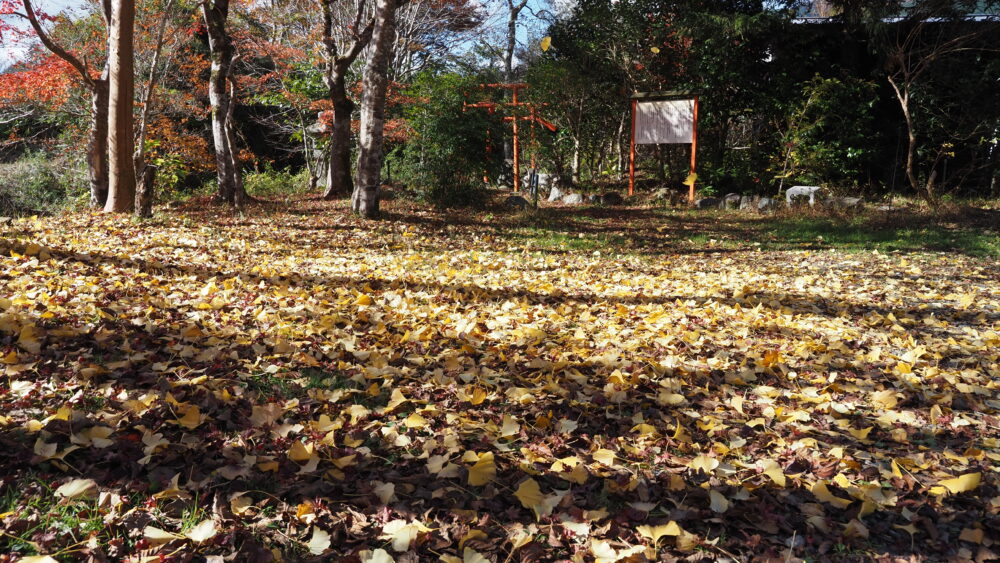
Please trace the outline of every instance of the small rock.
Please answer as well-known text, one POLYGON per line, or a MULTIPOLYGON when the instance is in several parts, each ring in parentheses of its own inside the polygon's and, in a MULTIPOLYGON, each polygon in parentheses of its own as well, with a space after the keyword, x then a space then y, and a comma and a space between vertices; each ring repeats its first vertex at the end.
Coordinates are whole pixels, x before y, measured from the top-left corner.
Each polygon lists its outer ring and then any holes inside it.
POLYGON ((674 191, 667 188, 661 188, 651 193, 651 199, 655 201, 659 201, 666 200, 668 201, 672 199, 672 192, 674 191))
POLYGON ((601 204, 601 197, 595 194, 590 194, 586 196, 586 201, 591 204, 601 204))
POLYGON ((739 210, 752 210, 756 208, 757 203, 759 199, 759 196, 741 196, 739 203, 739 210))
POLYGON ((529 206, 529 202, 524 198, 520 196, 513 195, 507 197, 504 202, 504 206, 509 208, 518 209, 524 209, 529 206))
POLYGON ((862 198, 858 197, 834 197, 829 200, 828 204, 834 207, 847 209, 858 208, 862 206, 862 198))
POLYGON ((620 193, 614 192, 605 192, 601 197, 601 202, 603 205, 612 206, 622 205, 624 202, 624 200, 620 193))
POLYGON ((740 194, 730 193, 725 196, 722 201, 720 207, 724 209, 738 209, 740 206, 741 198, 740 194))
POLYGON ((582 195, 577 193, 570 193, 563 196, 562 203, 572 205, 579 205, 583 203, 584 199, 582 195))
POLYGON ((777 200, 767 197, 761 197, 757 203, 757 211, 767 211, 772 210, 777 208, 777 200))
POLYGON ((558 186, 552 184, 547 201, 550 202, 555 202, 560 200, 567 194, 561 190, 558 186))
POLYGON ((702 198, 695 201, 695 207, 699 209, 706 209, 719 207, 720 199, 711 197, 702 198))

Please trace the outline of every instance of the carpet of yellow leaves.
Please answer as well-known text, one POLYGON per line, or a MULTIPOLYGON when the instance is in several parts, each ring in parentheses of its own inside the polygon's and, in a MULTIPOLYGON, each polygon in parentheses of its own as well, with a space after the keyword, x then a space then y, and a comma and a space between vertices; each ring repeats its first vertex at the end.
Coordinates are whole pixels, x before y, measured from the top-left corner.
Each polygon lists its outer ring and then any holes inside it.
POLYGON ((242 219, 183 210, 151 223, 84 214, 17 222, 4 240, 0 266, 0 484, 0 552, 150 561, 199 553, 245 560, 350 558, 355 561, 637 561, 667 559, 946 557, 987 560, 1000 550, 1000 278, 996 261, 955 255, 818 252, 728 252, 650 253, 529 250, 483 224, 456 225, 417 217, 363 224, 322 203, 302 203, 242 219), (104 529, 42 529, 29 499, 49 496, 99 514, 104 529))

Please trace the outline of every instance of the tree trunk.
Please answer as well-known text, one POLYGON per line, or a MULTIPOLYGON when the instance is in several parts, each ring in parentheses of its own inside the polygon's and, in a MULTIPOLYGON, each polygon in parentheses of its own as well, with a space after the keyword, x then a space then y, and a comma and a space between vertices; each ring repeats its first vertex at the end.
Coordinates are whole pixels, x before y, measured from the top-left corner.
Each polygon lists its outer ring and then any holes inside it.
POLYGON ((238 210, 243 210, 249 197, 245 190, 240 161, 235 150, 235 133, 233 125, 234 121, 233 117, 235 108, 235 82, 231 76, 229 76, 229 82, 230 88, 228 92, 227 112, 225 118, 226 146, 229 160, 227 165, 231 171, 233 184, 233 206, 238 210))
POLYGON ((135 8, 134 0, 114 0, 109 38, 110 51, 108 57, 110 64, 109 82, 108 159, 109 179, 105 212, 121 212, 130 211, 134 208, 136 184, 133 156, 134 152, 133 123, 134 89, 134 30, 135 8))
POLYGON ((354 184, 351 173, 351 122, 355 105, 348 95, 345 82, 347 68, 343 67, 333 73, 330 89, 330 96, 334 109, 334 119, 329 144, 329 165, 327 171, 327 186, 323 198, 329 200, 334 199, 339 196, 351 194, 354 190, 354 184))
POLYGON ((154 198, 154 186, 157 169, 155 165, 146 164, 143 167, 138 187, 135 208, 136 217, 147 218, 152 216, 152 205, 154 198))
POLYGON ((235 152, 234 143, 235 138, 231 122, 235 104, 233 92, 230 88, 230 77, 233 64, 237 58, 233 44, 226 29, 229 6, 229 0, 203 0, 202 7, 209 39, 209 48, 211 55, 211 69, 209 81, 209 97, 211 109, 212 132, 215 155, 218 186, 217 198, 221 201, 239 208, 246 198, 242 184, 241 165, 235 152))
POLYGON ((936 174, 932 174, 928 181, 926 188, 920 185, 916 170, 918 139, 910 106, 910 86, 905 77, 901 86, 891 73, 887 78, 897 97, 904 119, 907 131, 907 155, 905 167, 905 171, 908 182, 916 194, 922 197, 933 206, 936 202, 933 196, 933 184, 936 174))
POLYGON ((90 185, 90 206, 99 209, 104 207, 107 201, 109 183, 108 158, 108 101, 109 95, 106 71, 101 79, 94 80, 94 85, 91 91, 91 114, 88 135, 87 160, 90 185))
MULTIPOLYGON (((353 28, 355 33, 352 44, 343 55, 339 54, 334 32, 337 20, 332 0, 322 0, 324 18, 323 29, 323 43, 326 51, 327 65, 324 78, 334 110, 334 119, 327 158, 327 186, 323 197, 328 200, 343 195, 353 194, 355 187, 351 173, 351 122, 355 103, 350 99, 346 86, 346 77, 351 66, 372 39, 377 21, 384 25, 384 7, 379 3, 377 18, 370 18, 362 29, 366 0, 358 0, 353 28)), ((383 44, 375 48, 373 59, 379 56, 380 49, 386 50, 385 41, 392 41, 395 29, 389 29, 387 38, 380 34, 383 44)), ((381 80, 386 82, 385 67, 392 53, 385 53, 381 73, 381 80)), ((392 24, 389 28, 394 28, 395 11, 399 6, 399 1, 395 0, 391 9, 392 24)), ((366 74, 365 95, 367 100, 369 88, 366 74)), ((382 126, 381 121, 378 125, 380 136, 382 126)), ((379 140, 379 152, 381 151, 381 135, 379 140)), ((382 98, 386 89, 383 85, 382 98)), ((377 211, 377 200, 374 205, 377 211)))
POLYGON ((361 110, 360 142, 357 169, 357 181, 352 196, 352 211, 366 218, 376 218, 379 214, 379 196, 383 156, 384 120, 386 98, 388 86, 387 67, 394 45, 396 12, 400 5, 399 0, 379 0, 377 4, 375 26, 373 32, 373 51, 365 69, 361 110))

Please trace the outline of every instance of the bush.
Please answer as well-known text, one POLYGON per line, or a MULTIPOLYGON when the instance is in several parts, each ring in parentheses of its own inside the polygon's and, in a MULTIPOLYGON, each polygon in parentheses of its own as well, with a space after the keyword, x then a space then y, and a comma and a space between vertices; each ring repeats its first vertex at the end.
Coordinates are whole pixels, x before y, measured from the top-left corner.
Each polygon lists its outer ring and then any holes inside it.
POLYGON ((32 153, 24 156, 15 162, 0 164, 0 214, 15 215, 51 214, 66 208, 73 200, 87 197, 88 193, 87 173, 85 167, 62 158, 53 159, 41 153, 32 153))
POLYGON ((244 175, 244 185, 248 194, 254 197, 288 196, 306 193, 309 188, 309 182, 308 171, 304 169, 296 173, 287 170, 276 170, 267 165, 262 171, 247 171, 244 175))
POLYGON ((877 136, 873 134, 874 105, 877 100, 875 83, 853 78, 838 79, 834 78, 825 79, 817 76, 804 85, 803 98, 789 119, 789 128, 786 138, 786 161, 780 165, 788 168, 784 175, 793 182, 855 187, 860 183, 865 171, 872 168, 877 136))
POLYGON ((413 137, 390 156, 389 162, 396 174, 420 199, 441 207, 459 207, 478 206, 485 203, 488 192, 482 180, 484 173, 494 179, 498 177, 502 156, 502 128, 498 117, 480 109, 463 111, 464 93, 483 95, 477 87, 482 81, 479 77, 431 71, 426 71, 416 77, 406 94, 416 101, 407 108, 405 116, 413 137), (488 130, 493 130, 494 145, 488 149, 488 130))

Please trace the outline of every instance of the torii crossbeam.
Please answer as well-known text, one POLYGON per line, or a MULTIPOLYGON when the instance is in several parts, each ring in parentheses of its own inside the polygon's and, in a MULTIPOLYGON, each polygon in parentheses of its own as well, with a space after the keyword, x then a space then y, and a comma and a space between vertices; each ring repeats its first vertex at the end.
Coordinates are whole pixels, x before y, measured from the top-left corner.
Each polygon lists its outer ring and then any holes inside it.
MULTIPOLYGON (((484 108, 492 114, 502 108, 510 108, 513 115, 503 116, 503 121, 512 123, 513 135, 513 186, 514 192, 519 192, 521 180, 520 171, 520 143, 518 121, 529 121, 531 128, 531 145, 535 146, 535 127, 536 123, 553 133, 557 131, 558 127, 538 115, 538 108, 548 105, 519 101, 519 91, 530 86, 525 83, 502 83, 498 84, 481 84, 480 89, 507 89, 512 91, 511 102, 494 102, 484 101, 472 103, 463 102, 463 111, 469 108, 484 108), (529 115, 517 115, 519 108, 528 108, 529 115)), ((533 148, 531 155, 531 165, 533 169, 536 165, 536 152, 533 148)))

